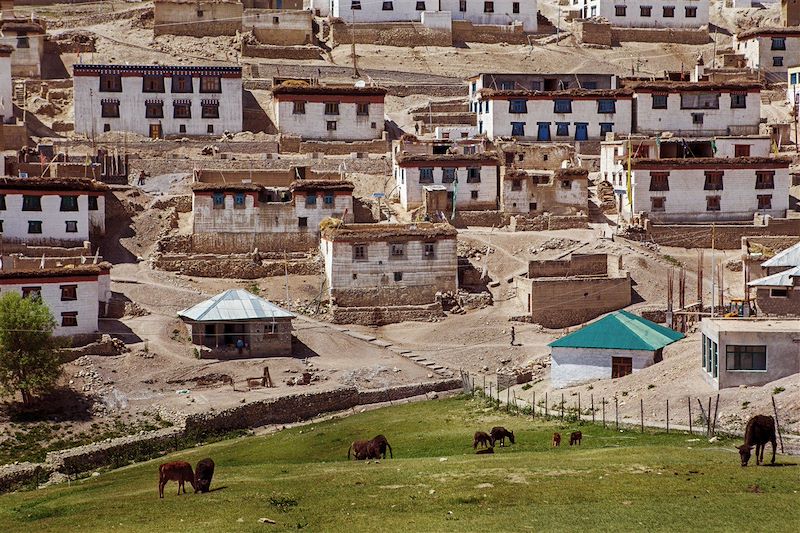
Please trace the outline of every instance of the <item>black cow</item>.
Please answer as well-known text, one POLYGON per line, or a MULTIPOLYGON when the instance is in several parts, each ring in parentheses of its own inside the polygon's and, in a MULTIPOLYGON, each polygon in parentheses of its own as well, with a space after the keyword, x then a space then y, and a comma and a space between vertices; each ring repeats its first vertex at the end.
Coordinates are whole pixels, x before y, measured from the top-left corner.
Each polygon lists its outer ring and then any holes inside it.
POLYGON ((763 464, 763 456, 766 443, 770 442, 772 445, 772 455, 771 464, 775 464, 776 442, 776 435, 775 422, 773 416, 759 415, 755 415, 747 422, 745 433, 745 441, 743 445, 738 447, 741 459, 741 464, 743 468, 748 464, 753 446, 755 446, 756 464, 763 464))
POLYGON ((207 458, 198 462, 195 472, 195 493, 199 492, 204 493, 209 491, 215 467, 214 460, 207 458))

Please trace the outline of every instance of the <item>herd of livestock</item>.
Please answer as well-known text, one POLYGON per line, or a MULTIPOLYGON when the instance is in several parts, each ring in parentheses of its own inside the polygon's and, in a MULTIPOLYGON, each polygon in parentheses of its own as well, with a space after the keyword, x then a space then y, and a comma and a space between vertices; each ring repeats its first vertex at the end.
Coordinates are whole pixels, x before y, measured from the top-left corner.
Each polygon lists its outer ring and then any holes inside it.
MULTIPOLYGON (((207 458, 198 462, 195 471, 188 462, 178 461, 161 464, 159 468, 159 497, 163 498, 164 488, 168 481, 176 481, 178 485, 178 495, 186 492, 185 483, 189 482, 195 492, 209 492, 215 466, 213 459, 207 458)), ((756 415, 749 420, 746 426, 744 444, 738 447, 742 467, 747 466, 755 446, 756 465, 763 464, 764 449, 767 443, 772 443, 772 456, 771 463, 775 464, 776 442, 775 422, 772 416, 756 415)), ((386 437, 381 434, 369 440, 356 440, 350 446, 347 453, 348 461, 351 457, 357 460, 385 459, 387 451, 393 459, 392 449, 386 437)), ((488 433, 481 431, 474 432, 473 447, 477 454, 493 454, 496 443, 505 448, 507 438, 514 445, 516 441, 513 431, 497 425, 488 433)), ((583 436, 581 431, 572 431, 570 435, 569 446, 581 444, 583 436)), ((555 432, 552 437, 552 447, 559 447, 561 442, 561 433, 555 432)))

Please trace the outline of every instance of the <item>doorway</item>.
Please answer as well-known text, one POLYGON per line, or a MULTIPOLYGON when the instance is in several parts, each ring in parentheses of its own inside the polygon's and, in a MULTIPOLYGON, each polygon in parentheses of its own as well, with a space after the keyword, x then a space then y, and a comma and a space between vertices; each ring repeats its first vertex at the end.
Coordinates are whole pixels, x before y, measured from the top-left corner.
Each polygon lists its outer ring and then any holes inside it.
POLYGON ((622 377, 628 375, 632 373, 632 357, 612 357, 612 379, 622 377))
POLYGON ((154 139, 158 139, 162 137, 162 133, 161 124, 150 124, 149 129, 150 134, 150 138, 154 139))

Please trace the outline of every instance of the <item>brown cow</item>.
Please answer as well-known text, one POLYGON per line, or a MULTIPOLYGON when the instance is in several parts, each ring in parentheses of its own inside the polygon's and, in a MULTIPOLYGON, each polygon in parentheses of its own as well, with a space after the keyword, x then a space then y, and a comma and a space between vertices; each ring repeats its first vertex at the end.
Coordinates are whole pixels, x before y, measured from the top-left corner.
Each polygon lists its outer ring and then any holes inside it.
POLYGON ((348 450, 347 456, 348 460, 351 458, 351 451, 355 460, 361 460, 368 459, 370 454, 370 441, 366 440, 357 440, 353 442, 348 450))
POLYGON ((473 445, 473 449, 477 449, 478 445, 480 445, 485 448, 493 448, 494 444, 494 441, 490 435, 486 433, 481 431, 477 431, 474 435, 473 445))
POLYGON ((580 445, 581 444, 582 436, 582 432, 580 431, 575 431, 570 433, 570 447, 574 444, 580 445))
POLYGON ((744 467, 748 464, 753 446, 755 445, 756 465, 763 464, 763 456, 765 447, 769 441, 772 445, 772 455, 771 464, 775 464, 776 440, 775 422, 773 416, 759 415, 755 415, 747 422, 745 433, 745 441, 743 445, 738 447, 741 459, 741 466, 744 467))
POLYGON ((159 465, 159 497, 164 498, 164 488, 168 481, 173 480, 178 482, 178 495, 181 495, 181 488, 185 494, 186 492, 184 484, 187 480, 191 485, 194 490, 195 488, 194 473, 190 464, 183 461, 177 461, 159 465))
POLYGON ((374 459, 386 459, 387 448, 392 459, 393 455, 392 449, 384 435, 378 435, 370 440, 358 440, 353 442, 349 448, 347 456, 349 460, 352 453, 355 460, 374 459))
POLYGON ((492 438, 494 442, 500 441, 501 448, 505 446, 505 438, 508 437, 511 444, 515 444, 515 439, 513 431, 510 431, 503 427, 493 427, 490 432, 492 438))
POLYGON ((561 437, 560 433, 556 432, 553 433, 552 442, 552 446, 555 447, 559 447, 561 442, 561 437))
POLYGON ((370 444, 371 452, 376 455, 376 460, 378 455, 385 460, 387 448, 392 459, 393 455, 392 449, 387 439, 384 435, 380 434, 371 439, 370 444))
POLYGON ((209 458, 207 458, 198 462, 195 472, 195 493, 199 492, 204 493, 209 492, 210 486, 214 472, 215 464, 213 460, 209 458))

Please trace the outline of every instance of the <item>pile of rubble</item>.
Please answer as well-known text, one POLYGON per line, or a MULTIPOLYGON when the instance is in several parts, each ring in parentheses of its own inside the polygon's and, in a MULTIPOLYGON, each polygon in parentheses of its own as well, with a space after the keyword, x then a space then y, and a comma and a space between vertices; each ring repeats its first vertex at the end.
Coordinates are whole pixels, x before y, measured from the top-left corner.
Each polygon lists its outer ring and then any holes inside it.
POLYGON ((482 256, 494 253, 494 249, 488 246, 483 249, 479 249, 464 241, 458 241, 457 246, 457 256, 478 260, 480 260, 482 256))
MULTIPOLYGON (((529 361, 522 365, 517 365, 509 367, 503 367, 497 368, 496 373, 497 382, 499 390, 518 384, 541 381, 550 365, 550 357, 544 359, 533 361, 529 361)), ((510 362, 510 358, 500 362, 504 364, 510 362)))
POLYGON ((599 201, 601 210, 606 214, 617 214, 617 202, 613 187, 608 181, 600 181, 597 185, 596 194, 599 201))
POLYGON ((547 250, 567 249, 579 244, 579 242, 568 238, 552 238, 540 244, 538 247, 532 247, 528 250, 530 254, 535 255, 547 250))

